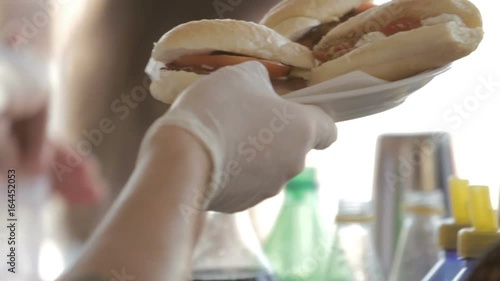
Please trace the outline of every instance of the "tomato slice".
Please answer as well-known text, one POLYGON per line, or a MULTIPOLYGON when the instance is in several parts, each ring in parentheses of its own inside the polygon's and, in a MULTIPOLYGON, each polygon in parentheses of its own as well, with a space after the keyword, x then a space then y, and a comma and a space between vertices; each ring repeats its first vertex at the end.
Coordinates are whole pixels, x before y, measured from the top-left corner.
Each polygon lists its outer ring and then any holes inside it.
POLYGON ((377 6, 377 5, 370 1, 371 2, 367 2, 363 3, 355 9, 357 14, 361 13, 368 10, 373 7, 377 6))
POLYGON ((382 27, 381 32, 387 36, 389 36, 399 32, 412 30, 421 27, 421 22, 419 19, 408 17, 404 17, 398 19, 391 22, 383 28, 382 27))
POLYGON ((289 66, 275 61, 236 55, 222 55, 200 54, 192 54, 190 55, 185 55, 178 58, 167 66, 168 69, 173 70, 182 70, 194 72, 200 74, 206 74, 226 66, 235 65, 248 61, 258 61, 266 67, 269 73, 271 79, 285 77, 291 72, 291 67, 289 66))

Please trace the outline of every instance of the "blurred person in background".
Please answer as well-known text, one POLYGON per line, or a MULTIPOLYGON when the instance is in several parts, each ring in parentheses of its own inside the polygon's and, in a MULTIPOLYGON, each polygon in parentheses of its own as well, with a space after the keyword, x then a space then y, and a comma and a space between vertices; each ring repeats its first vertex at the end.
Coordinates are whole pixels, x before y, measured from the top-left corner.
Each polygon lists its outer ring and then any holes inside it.
MULTIPOLYGON (((55 163, 68 157, 63 143, 50 140, 47 133, 48 118, 51 112, 50 103, 51 84, 48 76, 51 54, 50 17, 34 5, 34 1, 18 0, 20 1, 0 1, 0 177, 5 180, 0 186, 0 206, 5 209, 0 218, 5 219, 13 215, 21 221, 15 228, 17 244, 22 245, 16 252, 23 266, 16 269, 15 277, 7 270, 8 264, 4 262, 0 267, 0 280, 38 280, 38 265, 40 249, 45 236, 46 225, 42 223, 43 214, 51 189, 56 191, 64 200, 60 200, 60 196, 49 198, 55 198, 67 206, 92 206, 102 198, 102 189, 96 187, 104 185, 100 182, 96 159, 86 158, 73 165, 73 171, 60 178, 53 168, 55 163), (14 213, 7 213, 7 204, 15 204, 14 213)), ((7 254, 13 243, 1 243, 0 252, 7 254)), ((5 228, 0 231, 0 236, 7 237, 9 229, 5 228)))
POLYGON ((52 57, 51 46, 52 39, 50 29, 51 18, 46 14, 40 13, 39 7, 34 6, 35 1, 27 0, 18 1, 1 1, 0 6, 0 75, 1 82, 0 111, 0 166, 3 175, 5 169, 16 169, 24 177, 32 177, 45 172, 51 172, 53 179, 53 186, 60 191, 69 199, 77 203, 83 203, 87 200, 93 201, 99 190, 93 189, 98 183, 90 183, 90 174, 96 173, 92 170, 97 165, 93 159, 83 161, 74 167, 75 172, 66 176, 63 181, 56 179, 55 170, 50 168, 56 160, 68 157, 61 143, 50 141, 47 135, 47 122, 48 122, 51 87, 48 73, 49 63, 52 57))
POLYGON ((32 86, 24 84, 23 77, 29 76, 33 79, 37 74, 34 70, 30 70, 28 59, 23 59, 29 52, 29 56, 37 58, 40 62, 38 72, 45 72, 46 68, 42 61, 48 59, 50 47, 50 35, 49 28, 39 31, 39 36, 35 36, 30 40, 23 38, 22 34, 26 29, 23 19, 37 9, 32 5, 32 1, 21 0, 17 1, 0 1, 0 39, 2 75, 2 84, 0 102, 0 140, 2 144, 0 168, 5 169, 7 164, 12 165, 13 161, 22 163, 17 163, 33 174, 41 168, 41 151, 46 145, 42 139, 41 135, 45 135, 47 116, 48 84, 42 79, 36 79, 32 86), (20 85, 25 87, 25 91, 19 89, 19 93, 14 93, 20 85), (20 137, 25 131, 33 136, 20 137), (20 142, 16 142, 22 138, 23 148, 20 142), (27 99, 23 94, 32 97, 27 99), (23 93, 27 91, 34 93, 23 93))

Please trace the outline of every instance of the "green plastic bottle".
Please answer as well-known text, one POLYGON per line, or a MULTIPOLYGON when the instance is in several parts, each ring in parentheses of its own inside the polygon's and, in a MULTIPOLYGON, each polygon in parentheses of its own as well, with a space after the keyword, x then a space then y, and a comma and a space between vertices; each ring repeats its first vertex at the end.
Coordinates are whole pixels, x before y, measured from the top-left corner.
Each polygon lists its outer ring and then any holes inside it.
POLYGON ((275 224, 267 240, 264 245, 264 250, 268 257, 277 276, 280 281, 322 281, 323 267, 328 258, 330 245, 328 241, 328 236, 322 224, 318 207, 318 186, 316 180, 316 170, 313 168, 306 168, 303 172, 291 180, 286 187, 284 204, 281 209, 275 224))

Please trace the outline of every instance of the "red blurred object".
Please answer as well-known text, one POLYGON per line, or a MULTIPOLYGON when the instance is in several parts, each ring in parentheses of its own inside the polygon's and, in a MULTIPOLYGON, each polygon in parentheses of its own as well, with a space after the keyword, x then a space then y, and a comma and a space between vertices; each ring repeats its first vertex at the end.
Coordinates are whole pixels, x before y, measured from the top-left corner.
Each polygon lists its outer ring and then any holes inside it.
POLYGON ((84 206, 94 205, 100 202, 105 198, 106 190, 104 181, 102 177, 97 159, 92 155, 84 157, 75 158, 75 154, 70 151, 68 146, 65 148, 60 145, 56 145, 54 159, 50 166, 50 172, 52 181, 52 185, 56 191, 60 193, 71 205, 84 206))

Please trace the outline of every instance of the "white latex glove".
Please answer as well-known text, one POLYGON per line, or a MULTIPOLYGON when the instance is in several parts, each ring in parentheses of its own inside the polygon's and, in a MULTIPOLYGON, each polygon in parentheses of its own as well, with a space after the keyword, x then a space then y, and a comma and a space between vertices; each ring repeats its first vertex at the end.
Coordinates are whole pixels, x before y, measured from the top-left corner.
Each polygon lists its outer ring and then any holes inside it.
POLYGON ((258 62, 248 62, 236 66, 223 68, 200 80, 187 89, 176 101, 169 110, 154 126, 177 125, 189 131, 203 142, 211 155, 213 163, 213 172, 206 202, 208 209, 227 213, 240 211, 253 206, 265 199, 276 195, 284 184, 304 168, 306 154, 313 148, 324 149, 331 145, 336 139, 336 127, 333 120, 320 109, 314 106, 303 105, 287 101, 277 95, 273 89, 266 69, 258 62))

